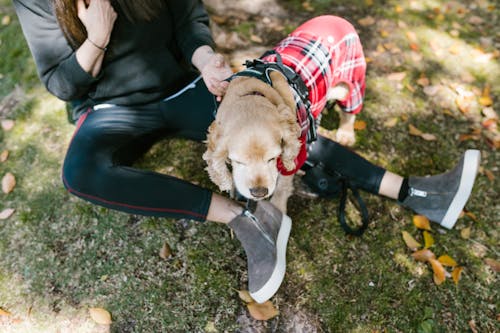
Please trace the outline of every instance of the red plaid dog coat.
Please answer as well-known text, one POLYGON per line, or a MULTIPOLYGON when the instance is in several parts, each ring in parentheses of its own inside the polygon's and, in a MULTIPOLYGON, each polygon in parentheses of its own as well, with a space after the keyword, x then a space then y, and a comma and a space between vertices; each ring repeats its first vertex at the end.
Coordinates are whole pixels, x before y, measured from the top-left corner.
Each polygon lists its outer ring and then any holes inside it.
MULTIPOLYGON (((277 45, 274 50, 281 55, 283 64, 293 69, 303 80, 309 91, 310 110, 314 118, 317 118, 327 103, 327 90, 342 82, 348 85, 350 91, 345 99, 336 102, 344 112, 355 114, 361 112, 365 88, 365 78, 366 64, 361 43, 353 26, 347 21, 339 17, 326 15, 314 18, 301 25, 277 45)), ((296 159, 296 170, 288 171, 279 163, 280 172, 285 175, 294 174, 304 163, 307 157, 306 140, 304 132, 301 136, 302 148, 296 159)), ((262 60, 269 62, 276 62, 276 55, 265 56, 262 60)))

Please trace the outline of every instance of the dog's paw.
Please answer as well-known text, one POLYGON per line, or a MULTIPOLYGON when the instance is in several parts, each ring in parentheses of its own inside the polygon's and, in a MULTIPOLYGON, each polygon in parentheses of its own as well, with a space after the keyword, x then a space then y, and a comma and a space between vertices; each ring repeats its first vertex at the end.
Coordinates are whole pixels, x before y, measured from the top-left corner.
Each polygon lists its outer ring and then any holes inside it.
POLYGON ((347 129, 339 128, 336 132, 335 137, 335 141, 345 146, 352 146, 354 145, 356 141, 354 129, 347 129))

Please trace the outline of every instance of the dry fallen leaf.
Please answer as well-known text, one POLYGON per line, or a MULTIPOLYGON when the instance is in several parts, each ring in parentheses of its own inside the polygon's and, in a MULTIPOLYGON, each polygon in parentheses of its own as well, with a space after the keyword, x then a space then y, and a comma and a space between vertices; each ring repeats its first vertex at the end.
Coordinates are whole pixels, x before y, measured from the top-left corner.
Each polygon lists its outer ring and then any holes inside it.
POLYGON ((470 237, 471 231, 471 227, 465 227, 467 228, 463 228, 460 232, 462 238, 465 239, 469 239, 470 237))
POLYGON ((406 72, 392 72, 394 73, 390 73, 387 77, 388 80, 393 81, 402 81, 406 76, 406 72))
POLYGON ((358 20, 358 22, 360 25, 365 27, 371 25, 375 23, 375 19, 371 16, 367 16, 363 18, 358 20))
POLYGON ((89 313, 91 317, 96 323, 104 325, 109 325, 113 322, 112 321, 110 313, 106 310, 102 308, 89 308, 89 313))
POLYGON ((0 310, 0 316, 11 316, 11 313, 7 311, 2 309, 1 307, 0 310))
POLYGON ((434 243, 434 239, 431 233, 425 230, 423 231, 424 243, 424 248, 428 248, 432 246, 434 243))
POLYGON ((402 235, 403 239, 408 247, 409 248, 414 251, 420 247, 421 247, 421 244, 414 239, 407 231, 402 231, 402 235))
POLYGON ((251 296, 249 292, 250 291, 244 290, 240 290, 239 289, 238 294, 240 298, 240 299, 246 303, 250 303, 255 302, 253 298, 251 296))
POLYGON ((417 128, 411 124, 409 124, 409 134, 415 136, 420 136, 424 133, 421 131, 417 128))
POLYGON ((15 209, 9 208, 7 208, 0 212, 0 220, 4 220, 9 218, 15 211, 15 209))
POLYGON ((394 127, 398 122, 399 118, 398 117, 394 117, 392 118, 391 118, 384 122, 384 126, 390 128, 394 127))
POLYGON ((457 262, 452 258, 448 255, 441 255, 438 259, 438 260, 442 265, 446 266, 453 267, 457 266, 457 262))
POLYGON ((271 301, 265 301, 267 302, 261 304, 254 302, 247 304, 247 307, 251 316, 255 319, 258 320, 268 320, 278 315, 279 311, 275 308, 271 301))
POLYGON ((431 264, 434 274, 434 282, 438 285, 445 281, 446 276, 446 272, 444 268, 440 262, 438 260, 434 259, 428 259, 431 264))
POLYGON ((412 253, 413 258, 418 261, 426 262, 430 260, 428 259, 436 259, 436 257, 434 253, 428 249, 421 249, 423 250, 419 250, 412 253))
POLYGON ((487 107, 492 105, 493 103, 492 99, 490 95, 490 87, 489 85, 485 85, 481 96, 479 99, 479 103, 482 105, 487 107))
POLYGON ((414 215, 413 218, 413 222, 415 226, 419 229, 427 230, 431 230, 430 222, 429 222, 428 218, 422 215, 414 215))
POLYGON ((494 259, 490 258, 486 258, 484 261, 485 263, 493 269, 493 271, 498 272, 496 273, 500 272, 500 262, 494 259))
POLYGON ((166 259, 172 256, 172 252, 170 247, 168 243, 166 242, 165 242, 159 252, 159 256, 163 259, 166 259))
POLYGON ((452 271, 451 275, 453 280, 455 284, 458 284, 459 280, 460 280, 461 274, 463 270, 463 267, 457 266, 452 271))
POLYGON ((6 119, 1 121, 1 125, 2 129, 6 131, 10 131, 14 126, 15 124, 14 120, 6 119))
POLYGON ((1 23, 4 27, 5 26, 9 25, 11 21, 11 19, 9 15, 6 15, 2 18, 1 23))
POLYGON ((7 160, 9 156, 9 152, 8 150, 4 150, 4 152, 3 150, 1 154, 0 152, 0 163, 2 163, 6 161, 7 161, 7 160))
POLYGON ((354 124, 354 129, 357 130, 362 130, 366 129, 367 125, 365 121, 360 120, 356 120, 354 124))
POLYGON ((7 172, 2 179, 2 191, 7 194, 11 192, 14 188, 16 185, 16 181, 15 177, 12 173, 8 172, 7 172))
POLYGON ((487 169, 486 170, 485 168, 484 173, 490 182, 493 182, 495 178, 495 177, 492 171, 491 171, 487 169))

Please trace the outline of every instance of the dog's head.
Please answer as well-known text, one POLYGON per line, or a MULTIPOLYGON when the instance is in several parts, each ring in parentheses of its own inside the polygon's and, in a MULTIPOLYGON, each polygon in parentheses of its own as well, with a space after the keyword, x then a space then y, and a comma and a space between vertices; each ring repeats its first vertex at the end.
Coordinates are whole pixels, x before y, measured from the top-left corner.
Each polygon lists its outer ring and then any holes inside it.
POLYGON ((207 138, 207 149, 203 156, 208 165, 207 170, 212 181, 223 191, 230 191, 235 187, 239 193, 247 198, 257 200, 266 198, 272 195, 275 189, 279 172, 277 165, 278 158, 280 158, 286 170, 291 170, 295 168, 295 159, 299 152, 301 145, 299 140, 300 128, 296 119, 295 105, 291 91, 285 79, 281 74, 276 72, 271 74, 273 87, 254 78, 238 78, 231 81, 226 94, 218 110, 216 119, 209 127, 207 138))

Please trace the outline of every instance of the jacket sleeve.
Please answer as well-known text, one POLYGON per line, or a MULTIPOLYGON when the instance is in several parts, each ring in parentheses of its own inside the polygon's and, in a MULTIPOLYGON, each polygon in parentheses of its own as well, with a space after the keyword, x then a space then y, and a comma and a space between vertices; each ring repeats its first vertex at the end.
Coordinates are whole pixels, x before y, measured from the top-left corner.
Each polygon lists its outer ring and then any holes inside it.
POLYGON ((90 89, 92 84, 98 80, 88 73, 84 71, 77 61, 75 52, 70 46, 66 40, 59 26, 52 7, 50 0, 14 0, 13 3, 24 34, 36 65, 39 77, 50 93, 65 101, 75 99, 84 96, 90 89))
POLYGON ((182 53, 186 61, 191 65, 191 59, 194 52, 197 48, 204 45, 215 46, 209 27, 209 18, 201 0, 177 0, 168 2, 172 15, 174 21, 175 37, 176 42, 182 53))

